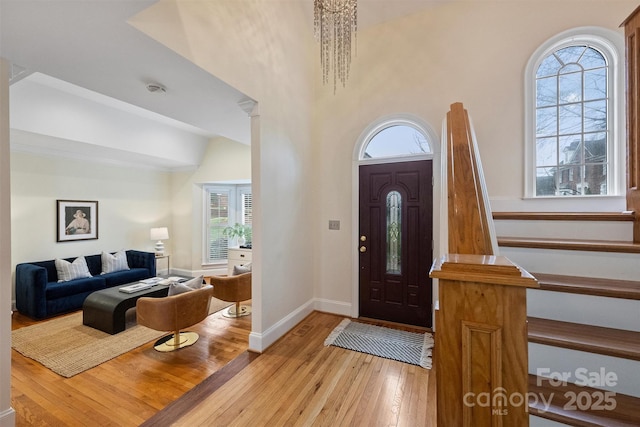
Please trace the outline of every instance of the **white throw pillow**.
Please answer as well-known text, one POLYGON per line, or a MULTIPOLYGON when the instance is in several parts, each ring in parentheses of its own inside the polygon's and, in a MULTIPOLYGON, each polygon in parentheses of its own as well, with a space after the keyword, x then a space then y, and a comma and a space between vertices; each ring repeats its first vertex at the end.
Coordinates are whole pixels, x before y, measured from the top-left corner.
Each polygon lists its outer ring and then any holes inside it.
POLYGON ((175 282, 170 283, 168 292, 168 296, 175 295, 199 289, 203 287, 203 276, 200 276, 181 283, 175 282))
POLYGON ((247 273, 252 271, 251 264, 252 263, 247 263, 249 264, 241 265, 234 265, 232 274, 233 276, 242 274, 247 273))
POLYGON ((102 270, 102 274, 120 271, 126 270, 130 269, 127 262, 126 251, 122 250, 117 252, 113 255, 104 251, 102 252, 101 256, 102 270))
POLYGON ((77 258, 72 262, 56 258, 55 260, 55 264, 58 276, 58 282, 62 282, 80 278, 92 277, 89 271, 85 258, 82 256, 77 258))

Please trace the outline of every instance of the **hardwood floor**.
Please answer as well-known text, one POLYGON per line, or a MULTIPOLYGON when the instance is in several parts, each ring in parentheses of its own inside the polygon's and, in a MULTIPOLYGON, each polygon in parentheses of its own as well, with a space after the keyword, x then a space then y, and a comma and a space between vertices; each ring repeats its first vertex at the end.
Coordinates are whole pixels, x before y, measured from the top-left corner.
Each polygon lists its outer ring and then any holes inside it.
MULTIPOLYGON (((16 426, 137 426, 191 389, 239 355, 246 351, 250 329, 251 316, 235 319, 224 318, 220 312, 210 316, 204 321, 189 329, 200 333, 200 339, 193 346, 170 353, 160 353, 154 350, 151 342, 101 365, 70 378, 64 378, 12 349, 12 406, 16 411, 16 426)), ((37 323, 26 317, 14 312, 12 319, 12 329, 37 323)))
MULTIPOLYGON (((245 352, 250 326, 250 316, 237 320, 222 318, 219 313, 211 316, 197 327, 202 339, 192 347, 169 355, 154 352, 151 343, 70 379, 60 377, 40 365, 13 352, 12 385, 12 404, 18 415, 18 425, 115 425, 124 426, 141 425, 214 426, 294 426, 298 425, 337 426, 435 426, 435 371, 334 347, 323 347, 324 339, 343 318, 335 315, 314 312, 261 355, 245 352), (224 365, 239 355, 238 359, 221 369, 224 365)), ((14 325, 20 326, 20 319, 14 319, 14 325)))

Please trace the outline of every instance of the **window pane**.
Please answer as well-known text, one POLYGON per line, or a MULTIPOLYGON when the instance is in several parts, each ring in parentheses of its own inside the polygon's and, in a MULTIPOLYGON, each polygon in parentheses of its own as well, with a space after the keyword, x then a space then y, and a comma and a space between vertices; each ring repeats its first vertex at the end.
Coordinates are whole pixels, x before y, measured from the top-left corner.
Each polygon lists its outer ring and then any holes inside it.
POLYGON ((543 136, 557 135, 557 107, 553 107, 541 108, 537 109, 536 114, 536 136, 540 137, 543 136))
POLYGON ((396 274, 401 274, 401 197, 400 193, 396 191, 392 191, 387 196, 386 205, 387 215, 387 219, 386 223, 387 227, 387 273, 396 274))
POLYGON ((209 209, 209 231, 208 248, 209 252, 208 257, 209 262, 213 262, 227 259, 228 240, 223 234, 223 229, 229 225, 229 193, 222 191, 212 191, 209 195, 210 204, 209 209))
POLYGON ((542 61, 538 68, 536 75, 539 79, 541 77, 552 76, 556 76, 562 66, 555 56, 551 55, 542 61))
POLYGON ((536 168, 536 196, 552 196, 556 194, 556 177, 557 169, 554 167, 546 167, 542 168, 536 168))
POLYGON ((606 69, 596 69, 594 70, 586 71, 584 74, 584 96, 585 100, 606 99, 606 69))
POLYGON ((248 192, 242 192, 240 198, 241 208, 242 224, 249 226, 247 230, 247 234, 245 237, 245 246, 251 245, 252 241, 252 231, 251 227, 252 223, 252 193, 248 192))
POLYGON ((578 165, 568 165, 559 168, 558 194, 563 196, 582 195, 581 186, 581 172, 582 166, 578 165))
POLYGON ((596 101, 588 102, 584 104, 585 111, 584 112, 584 131, 589 132, 606 130, 607 126, 607 107, 606 100, 596 101))
POLYGON ((559 134, 571 134, 580 133, 582 130, 582 104, 571 104, 567 105, 564 105, 559 108, 559 134))
POLYGON ((556 165, 558 160, 557 157, 557 137, 552 137, 550 138, 537 138, 536 147, 536 166, 543 166, 556 165))
POLYGON ((556 105, 557 101, 557 80, 556 75, 552 77, 542 78, 537 80, 536 94, 538 107, 540 107, 556 105))
POLYGON ((577 63, 580 59, 582 55, 585 51, 585 46, 570 46, 556 51, 555 55, 558 57, 559 61, 564 64, 577 63))
POLYGON ((433 152, 425 136, 410 126, 405 126, 397 125, 385 128, 372 137, 366 148, 364 158, 375 158, 414 155, 424 154, 433 152))
POLYGON ((582 101, 582 90, 583 86, 582 81, 582 72, 578 73, 562 74, 558 78, 560 96, 559 97, 559 103, 573 103, 582 101))
POLYGON ((606 133, 596 133, 594 134, 585 135, 585 163, 607 163, 607 156, 606 133))
POLYGON ((559 164, 582 164, 582 152, 581 135, 570 135, 568 136, 563 136, 559 137, 559 144, 560 158, 559 164))
POLYGON ((587 164, 585 167, 585 194, 607 194, 607 169, 606 164, 587 164))
POLYGON ((588 69, 606 67, 606 61, 604 57, 601 53, 596 50, 592 48, 587 48, 579 61, 583 68, 588 69))

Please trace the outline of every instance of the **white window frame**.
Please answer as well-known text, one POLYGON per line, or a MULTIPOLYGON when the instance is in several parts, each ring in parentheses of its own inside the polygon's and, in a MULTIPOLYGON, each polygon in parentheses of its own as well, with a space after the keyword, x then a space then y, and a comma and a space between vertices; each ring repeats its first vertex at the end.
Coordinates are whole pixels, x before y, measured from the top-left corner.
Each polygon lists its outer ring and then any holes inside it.
MULTIPOLYGON (((227 226, 231 226, 237 223, 245 224, 243 206, 241 206, 242 194, 251 193, 251 184, 234 184, 218 183, 216 184, 207 184, 203 185, 203 224, 202 265, 206 266, 217 265, 223 265, 228 262, 227 258, 214 260, 209 259, 209 248, 210 200, 210 194, 218 192, 223 193, 227 193, 228 199, 228 219, 227 226)), ((234 240, 228 240, 229 248, 234 242, 234 240)))
POLYGON ((525 181, 524 198, 541 199, 569 199, 620 196, 623 192, 623 187, 625 180, 626 159, 625 154, 625 110, 624 39, 622 35, 608 29, 597 27, 580 27, 565 31, 551 38, 541 45, 531 56, 525 69, 524 81, 525 142, 525 156, 524 161, 525 181), (536 196, 536 127, 536 74, 539 66, 546 57, 557 50, 570 46, 579 44, 586 44, 595 48, 603 54, 610 67, 607 91, 608 97, 608 127, 611 135, 608 148, 609 158, 608 176, 609 182, 608 195, 536 196))

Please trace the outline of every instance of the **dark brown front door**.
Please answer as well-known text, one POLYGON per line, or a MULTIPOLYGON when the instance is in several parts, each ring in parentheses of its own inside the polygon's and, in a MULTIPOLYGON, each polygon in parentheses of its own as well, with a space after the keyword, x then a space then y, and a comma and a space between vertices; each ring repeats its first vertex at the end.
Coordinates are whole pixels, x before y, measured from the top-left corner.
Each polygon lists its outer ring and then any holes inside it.
POLYGON ((359 216, 360 225, 359 248, 360 252, 359 297, 360 316, 414 325, 432 327, 432 287, 429 271, 432 261, 432 219, 433 215, 432 186, 432 160, 417 161, 359 166, 360 199, 359 216))

